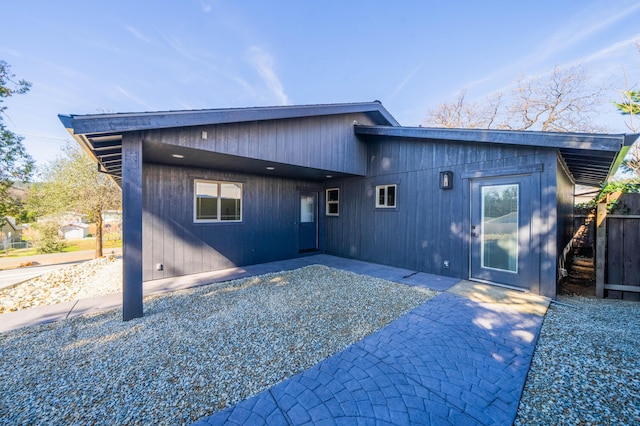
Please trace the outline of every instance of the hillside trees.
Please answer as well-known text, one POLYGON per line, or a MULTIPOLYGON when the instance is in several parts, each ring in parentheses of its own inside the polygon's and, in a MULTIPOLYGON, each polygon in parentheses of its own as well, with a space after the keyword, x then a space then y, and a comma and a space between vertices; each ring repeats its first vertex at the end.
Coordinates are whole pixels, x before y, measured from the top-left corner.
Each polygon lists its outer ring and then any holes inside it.
POLYGON ((4 123, 7 107, 3 105, 4 100, 14 95, 27 93, 32 84, 24 80, 15 80, 8 63, 0 59, 0 216, 15 215, 21 204, 10 194, 9 190, 15 182, 29 181, 33 171, 33 160, 22 143, 23 138, 10 131, 4 123))
POLYGON ((603 100, 604 88, 593 87, 585 69, 580 66, 565 68, 555 67, 550 74, 532 77, 524 75, 516 79, 506 91, 498 91, 480 102, 466 100, 466 90, 461 91, 455 101, 442 103, 438 108, 429 111, 425 125, 437 127, 548 131, 563 132, 586 132, 603 131, 593 123, 593 118, 603 100))
POLYGON ((96 163, 87 156, 77 145, 69 143, 63 149, 63 154, 47 166, 43 173, 43 183, 31 188, 28 203, 29 208, 36 212, 38 216, 73 211, 89 215, 89 220, 96 220, 96 257, 101 257, 103 253, 102 224, 102 211, 121 208, 121 190, 108 175, 99 172, 96 163))

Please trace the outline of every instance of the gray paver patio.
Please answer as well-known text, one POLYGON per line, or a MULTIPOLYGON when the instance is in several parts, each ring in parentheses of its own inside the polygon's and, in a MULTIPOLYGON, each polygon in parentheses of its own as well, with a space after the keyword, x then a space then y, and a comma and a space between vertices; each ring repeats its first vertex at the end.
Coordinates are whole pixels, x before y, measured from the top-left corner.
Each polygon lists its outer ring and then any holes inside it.
MULTIPOLYGON (((293 425, 317 424, 326 425, 357 424, 509 425, 513 423, 548 301, 539 297, 487 285, 462 281, 384 328, 311 368, 257 395, 196 423, 197 425, 250 424, 293 425)), ((412 285, 430 285, 427 280, 412 285)))

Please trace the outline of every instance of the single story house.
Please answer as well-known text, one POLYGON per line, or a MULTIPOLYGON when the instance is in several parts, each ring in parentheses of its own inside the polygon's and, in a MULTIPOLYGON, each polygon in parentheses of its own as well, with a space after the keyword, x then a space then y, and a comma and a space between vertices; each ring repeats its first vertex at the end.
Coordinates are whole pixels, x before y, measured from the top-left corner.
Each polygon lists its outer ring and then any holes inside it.
POLYGON ((84 223, 69 223, 60 226, 58 233, 62 238, 66 240, 77 239, 82 239, 87 237, 89 233, 89 225, 84 223))
POLYGON ((108 224, 113 223, 117 224, 121 223, 122 219, 122 211, 120 210, 105 210, 103 211, 102 212, 102 219, 104 224, 108 224))
POLYGON ((86 223, 87 216, 76 212, 65 212, 62 213, 44 216, 37 219, 37 223, 55 222, 58 227, 58 235, 62 238, 67 240, 74 239, 80 239, 88 237, 90 226, 86 223))
POLYGON ((86 115, 60 115, 60 119, 74 138, 122 188, 123 204, 124 320, 142 316, 142 282, 146 281, 296 257, 319 252, 459 278, 504 285, 555 298, 559 257, 573 234, 574 185, 597 185, 605 180, 637 135, 592 134, 402 127, 379 101, 360 103, 86 115))
POLYGON ((5 250, 11 248, 16 243, 22 242, 22 231, 26 228, 22 225, 17 225, 14 217, 8 216, 0 218, 0 248, 5 250))
POLYGON ((52 221, 61 224, 87 224, 87 216, 83 214, 76 212, 68 211, 66 212, 39 217, 37 220, 38 223, 48 222, 52 221))

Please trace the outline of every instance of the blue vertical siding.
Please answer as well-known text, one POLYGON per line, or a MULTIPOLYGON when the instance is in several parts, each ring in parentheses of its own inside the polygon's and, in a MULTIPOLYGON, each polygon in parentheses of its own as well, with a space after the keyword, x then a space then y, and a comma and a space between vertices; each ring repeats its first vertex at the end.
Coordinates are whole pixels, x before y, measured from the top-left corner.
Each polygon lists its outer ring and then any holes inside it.
POLYGON ((362 113, 289 119, 167 129, 150 130, 145 132, 145 140, 175 145, 202 150, 306 167, 365 176, 367 168, 367 147, 353 133, 353 123, 354 119, 363 124, 372 124, 371 119, 362 113), (207 131, 207 139, 202 138, 202 131, 207 131))
POLYGON ((560 252, 573 237, 574 229, 574 222, 573 218, 574 214, 574 184, 568 175, 565 168, 561 163, 560 159, 558 159, 557 174, 556 172, 557 189, 556 193, 558 214, 558 242, 556 243, 560 252))
POLYGON ((534 165, 541 166, 533 179, 534 197, 531 214, 533 226, 532 244, 539 282, 532 286, 532 291, 555 296, 555 268, 559 242, 567 237, 564 223, 558 230, 555 221, 559 213, 564 217, 569 214, 567 192, 572 184, 558 170, 556 149, 479 143, 463 143, 395 138, 357 139, 353 133, 352 121, 368 122, 365 115, 347 115, 151 131, 144 133, 145 140, 326 170, 336 170, 360 176, 319 182, 258 176, 242 173, 145 163, 143 172, 144 268, 144 281, 289 258, 298 256, 299 191, 318 191, 320 219, 319 249, 328 253, 463 279, 469 278, 469 180, 460 176, 504 169, 515 175, 519 169, 534 165), (243 219, 241 223, 193 224, 193 183, 194 179, 241 182, 243 186, 243 219), (375 208, 375 186, 397 184, 397 207, 390 209, 375 208), (340 188, 339 217, 325 216, 325 188, 340 188), (439 190, 439 174, 443 171, 453 171, 453 190, 439 190), (164 263, 164 271, 154 270, 157 263, 164 263), (207 131, 207 140, 200 137, 203 130, 207 131))
MULTIPOLYGON (((325 250, 329 253, 426 272, 465 279, 469 277, 468 215, 469 211, 468 182, 460 178, 462 173, 502 169, 516 170, 520 167, 542 164, 544 178, 538 176, 554 189, 557 157, 555 150, 515 146, 406 140, 395 138, 391 140, 378 139, 368 143, 368 172, 366 178, 348 178, 340 181, 340 217, 326 218, 325 250), (375 209, 375 185, 397 184, 397 209, 375 209), (454 188, 450 190, 439 190, 439 173, 446 170, 453 172, 454 188), (444 268, 444 260, 449 260, 450 268, 444 268)), ((553 250, 539 250, 540 265, 550 262, 555 265, 555 230, 551 222, 555 215, 548 212, 555 211, 555 190, 552 197, 542 197, 538 189, 543 182, 536 181, 534 219, 538 229, 534 229, 536 242, 551 236, 553 250), (547 212, 548 216, 542 216, 541 210, 547 212)), ((555 288, 555 280, 542 286, 555 288)))
POLYGON ((317 191, 322 198, 321 184, 291 179, 281 179, 155 164, 145 164, 143 176, 143 224, 145 236, 143 251, 145 255, 143 281, 216 270, 237 266, 287 259, 298 256, 297 226, 299 211, 298 190, 317 191), (242 222, 193 223, 193 179, 203 179, 219 181, 239 182, 243 184, 242 222), (158 262, 164 265, 164 271, 157 271, 155 266, 158 262))

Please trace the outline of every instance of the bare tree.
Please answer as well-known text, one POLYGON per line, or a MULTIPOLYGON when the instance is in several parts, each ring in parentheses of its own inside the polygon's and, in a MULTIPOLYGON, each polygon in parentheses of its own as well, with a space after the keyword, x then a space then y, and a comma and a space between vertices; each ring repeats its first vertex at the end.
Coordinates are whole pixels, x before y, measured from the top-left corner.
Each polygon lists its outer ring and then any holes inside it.
POLYGON ((589 132, 602 130, 599 126, 593 125, 593 117, 603 103, 604 89, 592 86, 584 68, 580 66, 566 68, 555 67, 549 75, 532 77, 524 75, 516 79, 508 92, 499 91, 490 96, 483 102, 470 102, 465 99, 466 91, 462 90, 456 101, 441 104, 438 108, 429 111, 425 125, 441 127, 552 131, 562 132, 573 131, 589 132))
POLYGON ((497 94, 496 98, 490 98, 486 104, 466 100, 466 90, 462 90, 455 101, 447 103, 443 103, 435 110, 430 111, 431 122, 436 123, 437 127, 458 128, 491 128, 496 117, 501 100, 502 94, 497 94))

